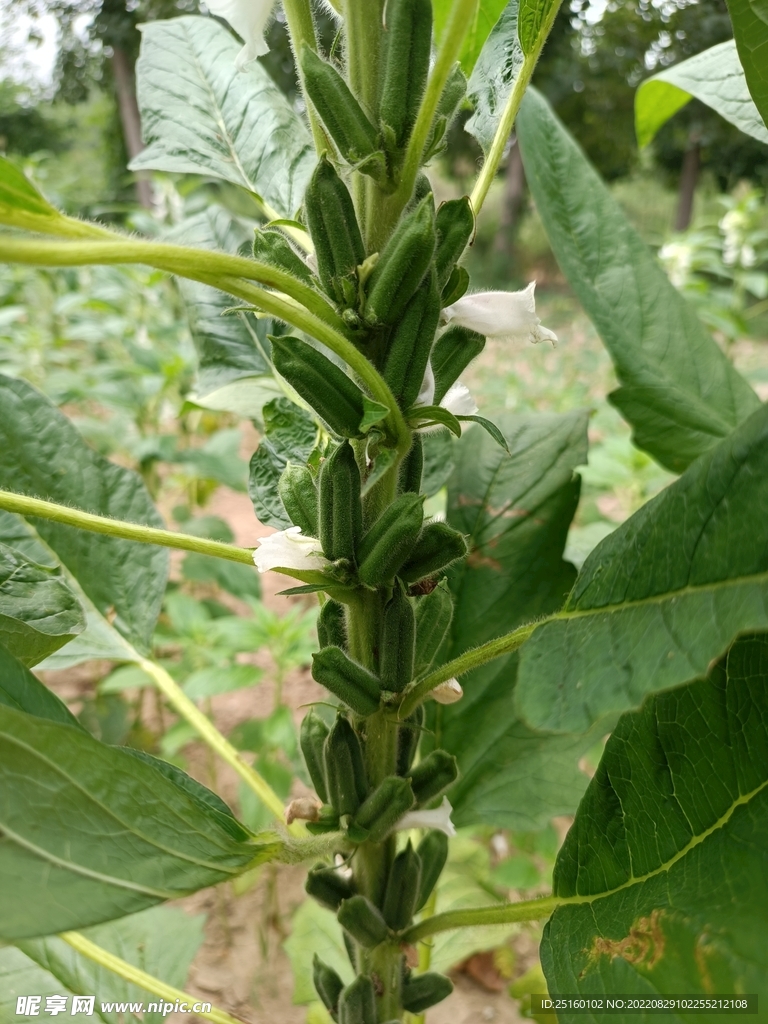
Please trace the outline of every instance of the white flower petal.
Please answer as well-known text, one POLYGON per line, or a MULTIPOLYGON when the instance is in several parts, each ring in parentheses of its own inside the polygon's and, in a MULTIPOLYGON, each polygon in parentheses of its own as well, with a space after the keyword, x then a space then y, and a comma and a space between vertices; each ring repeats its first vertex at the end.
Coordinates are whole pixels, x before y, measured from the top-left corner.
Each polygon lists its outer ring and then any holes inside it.
POLYGON ((330 562, 321 554, 319 541, 314 538, 302 536, 300 527, 293 526, 286 530, 277 532, 269 536, 258 540, 258 547, 253 554, 254 563, 260 573, 276 568, 302 570, 324 570, 330 562))
POLYGON ((274 0, 206 0, 206 6, 211 13, 225 19, 242 38, 245 44, 235 59, 235 66, 239 72, 250 62, 269 51, 264 36, 265 29, 274 5, 274 0))
POLYGON ((461 699, 463 695, 463 689, 456 678, 452 678, 432 689, 428 695, 438 703, 446 705, 455 703, 461 699))
POLYGON ((534 294, 535 282, 531 282, 526 289, 516 292, 486 292, 466 295, 444 310, 442 315, 446 322, 461 326, 484 335, 489 338, 538 341, 545 339, 557 341, 555 334, 540 326, 540 320, 536 315, 534 294))
POLYGON ((478 407, 474 401, 467 387, 461 382, 457 381, 451 386, 446 394, 441 401, 440 405, 455 416, 467 416, 476 414, 478 411, 478 407))
POLYGON ((431 810, 420 810, 408 812, 399 820, 396 829, 401 831, 415 828, 436 829, 445 833, 449 838, 457 835, 456 830, 451 820, 452 806, 445 796, 439 808, 431 810))
POLYGON ((431 363, 428 363, 426 369, 419 393, 414 404, 417 406, 429 406, 434 403, 435 389, 435 378, 431 363))

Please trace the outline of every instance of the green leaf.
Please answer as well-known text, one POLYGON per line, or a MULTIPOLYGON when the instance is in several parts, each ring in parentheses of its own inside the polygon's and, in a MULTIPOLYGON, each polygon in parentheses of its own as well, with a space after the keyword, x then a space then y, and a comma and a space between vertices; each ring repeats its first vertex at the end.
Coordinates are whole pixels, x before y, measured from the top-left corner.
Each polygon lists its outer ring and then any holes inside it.
MULTIPOLYGON (((65 416, 39 392, 23 381, 0 376, 0 487, 103 515, 162 528, 164 524, 138 474, 112 464, 92 450, 65 416)), ((138 648, 148 649, 166 585, 169 559, 165 549, 80 530, 49 520, 34 521, 35 530, 55 552, 102 614, 109 617, 120 632, 138 648)))
POLYGON ((388 407, 371 399, 367 396, 363 394, 363 401, 364 415, 360 425, 360 431, 364 434, 368 432, 371 428, 381 422, 389 413, 388 407))
POLYGON ((689 59, 664 70, 640 84, 635 97, 635 121, 638 144, 643 147, 650 143, 663 124, 694 97, 706 104, 739 129, 763 142, 768 142, 768 131, 751 97, 734 41, 730 40, 719 44, 689 59))
POLYGON ((447 427, 456 437, 461 437, 461 426, 456 416, 438 404, 428 406, 413 406, 408 413, 409 422, 424 427, 439 425, 447 427))
POLYGON ((527 178, 559 264, 597 329, 612 358, 622 387, 608 397, 633 427, 635 443, 668 468, 679 473, 697 457, 713 448, 760 404, 747 382, 739 375, 672 284, 575 143, 539 93, 527 91, 517 124, 527 178))
POLYGON ((237 72, 233 61, 241 46, 223 26, 212 19, 185 15, 168 21, 155 21, 144 25, 141 51, 137 64, 137 92, 146 147, 130 164, 132 170, 150 169, 210 176, 234 183, 259 195, 281 215, 290 217, 299 206, 316 158, 305 125, 262 65, 254 61, 244 72, 237 72))
POLYGON ((52 652, 65 644, 85 628, 85 614, 76 596, 67 585, 59 571, 27 560, 20 551, 0 543, 0 641, 10 653, 28 666, 35 665, 52 652))
POLYGON ((728 9, 732 20, 736 45, 749 90, 765 125, 768 124, 768 7, 765 0, 727 0, 728 9))
MULTIPOLYGON (((66 1019, 81 1022, 99 1020, 106 1024, 124 1024, 124 1012, 102 1010, 101 1002, 150 1002, 147 991, 129 983, 76 951, 60 938, 31 940, 0 950, 0 1022, 38 1022, 40 1017, 16 1016, 16 996, 35 993, 42 996, 43 1013, 46 995, 65 995, 68 1001, 66 1019), (95 994, 94 1017, 83 1013, 72 1015, 72 995, 95 994)), ((191 961, 204 940, 204 915, 191 916, 179 909, 152 908, 118 921, 85 930, 84 936, 104 949, 172 986, 185 988, 191 961)), ((160 1024, 163 1014, 145 1011, 143 1017, 146 1024, 160 1024)))
POLYGON ((258 574, 251 567, 241 564, 227 561, 194 552, 186 555, 182 564, 182 574, 187 581, 214 584, 234 596, 241 598, 251 597, 257 599, 261 597, 261 586, 258 574))
MULTIPOLYGON (((443 661, 560 607, 577 573, 562 557, 568 529, 578 501, 580 485, 573 469, 586 461, 588 413, 576 412, 561 416, 506 416, 500 421, 512 456, 481 430, 470 430, 455 446, 456 468, 448 484, 448 524, 467 535, 471 551, 465 562, 449 574, 455 605, 449 647, 443 651, 443 661)), ((554 814, 573 813, 588 781, 576 765, 588 742, 582 738, 549 737, 531 731, 513 711, 518 655, 509 655, 463 677, 464 698, 454 706, 431 706, 431 714, 436 732, 435 743, 457 756, 462 776, 450 792, 456 824, 486 823, 518 829, 536 829, 554 814)))
POLYGON ((473 116, 466 122, 466 130, 476 138, 487 156, 491 146, 510 92, 524 60, 524 55, 518 40, 518 0, 512 0, 507 5, 485 44, 469 80, 467 94, 474 109, 473 116))
POLYGON ((250 462, 250 472, 248 488, 257 518, 262 523, 283 530, 292 525, 282 504, 278 491, 279 479, 288 461, 305 465, 317 439, 317 427, 310 415, 285 398, 277 398, 266 404, 263 409, 264 435, 250 462))
POLYGON ((0 790, 5 794, 0 812, 0 896, 3 906, 0 939, 13 941, 76 928, 119 917, 234 876, 253 862, 261 851, 255 842, 238 842, 202 804, 152 766, 122 750, 106 746, 80 730, 0 706, 0 790))
POLYGON ((50 205, 20 170, 7 159, 0 157, 0 223, 11 226, 33 230, 44 230, 47 222, 63 219, 60 213, 50 205))
POLYGON ((587 559, 564 608, 553 621, 542 625, 522 648, 516 700, 519 714, 533 728, 564 732, 583 732, 600 719, 638 707, 650 693, 681 685, 705 674, 711 662, 722 655, 740 632, 768 627, 768 404, 753 415, 714 451, 698 460, 688 471, 598 545, 587 559))
POLYGON ((254 685, 260 681, 263 671, 251 665, 237 665, 203 668, 192 673, 184 683, 183 689, 187 696, 195 700, 229 692, 254 685))
MULTIPOLYGON (((574 901, 556 909, 543 934, 542 961, 551 991, 586 994, 622 993, 653 996, 677 993, 738 995, 758 992, 761 1006, 768 997, 768 894, 765 883, 765 852, 768 847, 768 717, 765 696, 768 685, 768 637, 758 636, 740 639, 708 678, 650 700, 641 711, 623 716, 613 734, 558 858, 554 878, 555 895, 574 901)), ((575 1014, 558 1013, 564 1024, 610 1019, 603 1014, 575 1014)), ((682 1022, 690 1017, 681 1012, 668 1019, 682 1022)))
POLYGON ((291 922, 291 933, 283 946, 290 961, 294 979, 293 1002, 299 1004, 310 1003, 317 999, 312 977, 312 957, 316 952, 326 964, 335 970, 346 984, 350 983, 354 976, 344 944, 342 929, 333 913, 321 907, 311 899, 305 899, 300 905, 291 922))
POLYGON ((430 497, 440 491, 453 472, 455 465, 455 446, 458 442, 447 428, 441 427, 425 433, 422 438, 424 461, 422 476, 422 492, 430 497))
POLYGON ((82 727, 63 702, 41 682, 19 661, 0 644, 0 704, 31 715, 81 729, 82 727))
POLYGON ((521 0, 518 18, 518 37, 523 53, 527 56, 534 52, 540 40, 541 31, 545 21, 551 12, 552 8, 560 0, 521 0))
MULTIPOLYGON (((493 28, 504 10, 507 0, 478 0, 473 18, 469 21, 459 57, 465 75, 470 75, 493 28)), ((435 37, 439 41, 447 24, 452 5, 452 0, 433 0, 435 37)))
POLYGON ((468 421, 477 423, 509 454, 510 454, 507 442, 503 434, 493 422, 484 417, 477 415, 460 415, 456 417, 459 421, 468 421))
MULTIPOLYGON (((177 282, 187 305, 191 332, 198 356, 198 371, 192 401, 215 401, 215 393, 238 381, 255 377, 271 377, 271 368, 267 357, 270 347, 268 335, 273 329, 271 320, 254 318, 245 312, 225 314, 232 306, 232 297, 214 288, 181 278, 177 282)), ((219 206, 210 205, 203 211, 185 220, 168 234, 168 240, 179 244, 236 254, 253 239, 249 227, 219 206)), ((251 416, 260 416, 260 406, 253 409, 251 416)))

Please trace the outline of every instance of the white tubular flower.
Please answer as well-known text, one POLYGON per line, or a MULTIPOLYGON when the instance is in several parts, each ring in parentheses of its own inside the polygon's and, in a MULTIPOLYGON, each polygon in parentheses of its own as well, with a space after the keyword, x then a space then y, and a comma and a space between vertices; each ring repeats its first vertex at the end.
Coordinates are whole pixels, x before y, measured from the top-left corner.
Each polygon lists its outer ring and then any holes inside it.
POLYGON ((455 416, 466 416, 475 415, 478 411, 478 407, 474 401, 467 387, 462 382, 457 381, 450 388, 440 403, 440 405, 455 416))
POLYGON ((319 541, 314 538, 302 536, 300 527, 294 526, 258 540, 259 546, 253 554, 254 563, 260 573, 276 568, 311 571, 323 571, 330 563, 321 553, 319 541))
POLYGON ((463 695, 463 689, 456 678, 452 678, 432 689, 429 695, 432 699, 441 704, 447 705, 455 703, 461 699, 463 695))
POLYGON ((274 0, 205 0, 207 8, 212 14, 224 18, 242 38, 245 44, 235 59, 235 66, 238 71, 243 71, 246 65, 258 57, 267 53, 269 49, 264 38, 265 29, 274 5, 274 0))
POLYGON ((415 404, 417 406, 431 406, 434 402, 435 390, 436 384, 433 370, 430 362, 428 362, 422 383, 415 404))
POLYGON ((396 826, 396 830, 405 830, 417 828, 433 829, 440 830, 449 837, 454 837, 457 833, 451 819, 452 807, 447 798, 443 797, 440 807, 432 810, 420 810, 408 812, 401 818, 396 826))
POLYGON ((551 331, 541 326, 541 322, 536 315, 534 294, 535 282, 531 282, 526 289, 516 292, 484 292, 465 296, 444 310, 442 315, 446 322, 467 328, 487 337, 504 340, 529 340, 535 343, 545 340, 555 343, 558 337, 551 331))

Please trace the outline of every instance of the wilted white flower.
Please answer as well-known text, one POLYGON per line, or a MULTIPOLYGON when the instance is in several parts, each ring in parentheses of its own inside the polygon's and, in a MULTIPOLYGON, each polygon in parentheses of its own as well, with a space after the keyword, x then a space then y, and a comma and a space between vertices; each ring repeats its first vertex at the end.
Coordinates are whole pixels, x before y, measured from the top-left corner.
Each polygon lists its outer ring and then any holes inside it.
POLYGON ((438 703, 446 705, 455 703, 461 699, 463 695, 463 689, 456 678, 452 678, 432 689, 428 695, 438 703))
POLYGON ((225 19, 241 37, 245 44, 235 59, 235 65, 238 71, 244 70, 245 65, 262 55, 267 53, 269 49, 264 38, 264 32, 274 4, 274 0, 205 0, 207 7, 211 13, 225 19))
POLYGON ((253 552, 253 560, 259 572, 264 572, 274 568, 301 570, 310 570, 323 571, 330 563, 321 553, 319 541, 315 538, 302 536, 300 527, 293 526, 284 531, 280 531, 258 540, 259 547, 253 552))
POLYGON ((526 289, 516 292, 484 292, 464 296, 455 303, 443 310, 443 318, 449 323, 467 328, 487 337, 508 340, 524 339, 533 342, 548 340, 554 344, 558 337, 551 331, 541 326, 541 321, 536 315, 534 294, 535 282, 531 282, 526 289))
POLYGON ((439 808, 431 810, 419 810, 408 812, 401 818, 396 826, 397 830, 405 830, 417 828, 434 829, 444 832, 448 837, 456 836, 456 830, 451 820, 452 806, 445 796, 439 808))
POLYGON ((461 382, 457 381, 451 386, 446 394, 441 401, 440 405, 455 416, 469 416, 478 413, 478 408, 471 395, 467 387, 461 382))

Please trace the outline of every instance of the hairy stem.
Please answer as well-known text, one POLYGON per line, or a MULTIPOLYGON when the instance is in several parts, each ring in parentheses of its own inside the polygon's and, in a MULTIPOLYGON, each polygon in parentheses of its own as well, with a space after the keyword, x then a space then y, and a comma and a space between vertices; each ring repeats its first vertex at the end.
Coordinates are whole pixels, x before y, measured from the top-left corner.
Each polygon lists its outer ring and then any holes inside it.
POLYGON ((401 937, 401 942, 413 944, 433 935, 449 930, 477 926, 498 925, 537 920, 549 917, 559 905, 566 901, 557 897, 547 897, 499 906, 465 909, 445 912, 426 919, 406 930, 401 937))
POLYGON ((525 92, 529 84, 538 59, 551 29, 562 0, 557 1, 552 6, 540 31, 537 44, 533 51, 525 57, 508 97, 488 155, 470 197, 474 213, 478 216, 499 166, 516 117, 525 92))
MULTIPOLYGON (((58 936, 77 952, 129 982, 175 1006, 177 1001, 191 1008, 195 1004, 200 1005, 203 1001, 198 997, 169 985, 94 943, 77 931, 67 931, 58 936)), ((195 1015, 218 1024, 243 1024, 240 1020, 221 1010, 213 1008, 209 1011, 195 1011, 195 1015)))
POLYGON ((253 566, 253 550, 229 544, 133 523, 112 519, 40 499, 0 490, 0 509, 23 515, 53 520, 77 528, 134 541, 204 554, 253 566))
POLYGON ((406 719, 429 695, 434 688, 447 680, 464 674, 494 659, 517 650, 533 633, 542 622, 521 626, 512 632, 468 651, 437 669, 411 685, 405 692, 405 696, 399 708, 400 719, 406 719))

